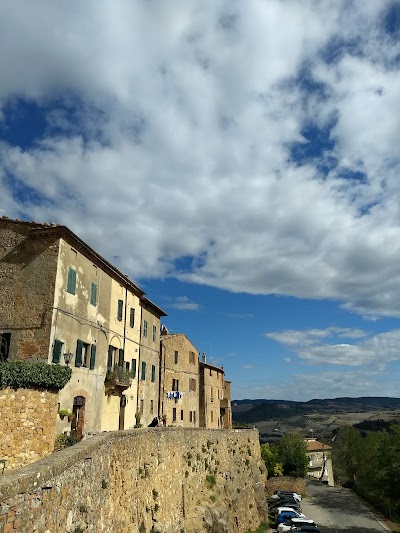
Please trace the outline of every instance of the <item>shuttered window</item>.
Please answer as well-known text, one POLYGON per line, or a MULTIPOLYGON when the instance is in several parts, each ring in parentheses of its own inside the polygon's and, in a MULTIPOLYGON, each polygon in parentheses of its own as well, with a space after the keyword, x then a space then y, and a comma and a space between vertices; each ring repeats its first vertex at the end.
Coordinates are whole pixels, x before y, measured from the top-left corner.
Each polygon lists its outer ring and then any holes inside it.
POLYGON ((136 359, 132 359, 132 363, 131 370, 133 379, 134 378, 136 377, 137 363, 136 359))
POLYGON ((143 322, 143 337, 147 338, 148 334, 148 322, 149 321, 145 320, 143 322))
POLYGON ((96 353, 96 345, 92 344, 90 350, 90 363, 89 367, 92 371, 95 367, 96 353))
POLYGON ((178 356, 178 351, 175 351, 174 354, 174 364, 178 364, 178 360, 179 354, 178 356))
POLYGON ((114 363, 114 354, 115 348, 111 345, 109 345, 108 352, 107 370, 110 372, 111 371, 112 371, 114 363))
POLYGON ((76 293, 76 281, 77 277, 76 270, 73 268, 69 267, 68 269, 67 282, 67 292, 73 295, 77 294, 76 293))
POLYGON ((157 329, 155 325, 153 325, 152 330, 152 339, 154 343, 156 340, 157 329))
POLYGON ((154 365, 152 365, 151 372, 151 381, 154 382, 155 382, 156 368, 156 366, 154 365))
POLYGON ((119 349, 118 367, 121 368, 123 368, 124 362, 124 351, 123 349, 119 349))
POLYGON ((130 310, 130 327, 132 328, 134 327, 135 317, 135 310, 136 309, 132 308, 130 310))
POLYGON ((59 340, 55 340, 54 343, 53 347, 52 362, 57 364, 61 363, 60 362, 62 351, 63 342, 59 340))
POLYGON ((75 362, 75 366, 77 367, 81 367, 82 365, 82 360, 83 344, 84 344, 82 340, 77 340, 77 344, 75 362))
POLYGON ((91 305, 96 306, 97 306, 97 284, 93 282, 91 283, 90 300, 91 305))
POLYGON ((120 321, 122 321, 123 309, 123 302, 122 300, 118 300, 118 306, 117 315, 117 319, 120 321))
POLYGON ((141 370, 141 380, 143 380, 143 382, 146 378, 146 362, 142 361, 141 370))

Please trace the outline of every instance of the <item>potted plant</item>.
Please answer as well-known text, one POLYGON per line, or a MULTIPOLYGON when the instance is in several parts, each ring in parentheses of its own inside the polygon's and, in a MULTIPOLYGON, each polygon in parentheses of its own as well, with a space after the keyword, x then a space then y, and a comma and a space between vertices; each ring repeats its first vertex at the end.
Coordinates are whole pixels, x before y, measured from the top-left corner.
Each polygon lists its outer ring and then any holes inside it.
POLYGON ((68 421, 71 422, 73 422, 71 421, 75 418, 75 414, 71 412, 69 412, 68 415, 68 421))
POLYGON ((61 409, 59 412, 60 419, 62 420, 67 416, 68 418, 69 414, 69 410, 67 409, 61 409))

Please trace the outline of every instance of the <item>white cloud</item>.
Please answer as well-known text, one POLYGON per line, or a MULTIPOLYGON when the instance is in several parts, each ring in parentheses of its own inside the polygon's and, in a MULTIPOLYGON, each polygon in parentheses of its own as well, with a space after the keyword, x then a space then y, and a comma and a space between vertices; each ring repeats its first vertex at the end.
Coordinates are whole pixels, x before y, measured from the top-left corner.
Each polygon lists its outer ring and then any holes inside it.
POLYGON ((252 369, 256 368, 256 366, 251 364, 245 364, 247 365, 242 365, 242 368, 247 369, 252 369))
MULTIPOLYGON (((134 278, 171 276, 232 291, 336 300, 366 316, 400 316, 400 200, 399 171, 400 118, 395 111, 400 95, 398 68, 394 62, 397 45, 380 32, 384 3, 334 1, 316 2, 255 1, 247 4, 220 0, 206 5, 199 2, 158 1, 133 3, 127 0, 87 1, 72 8, 69 1, 14 2, 6 0, 0 5, 0 49, 11 51, 0 55, 0 103, 3 125, 9 126, 8 106, 24 98, 41 106, 48 120, 45 135, 25 150, 4 141, 0 146, 0 207, 13 217, 60 222, 69 227, 134 278), (304 128, 311 123, 321 128, 333 125, 329 133, 332 144, 321 156, 298 162, 289 157, 292 144, 307 145, 304 128), (323 93, 312 91, 298 79, 306 67, 316 81, 323 84, 323 93), (193 257, 187 269, 176 269, 176 260, 193 257), (349 172, 364 172, 365 180, 349 179, 349 172), (334 160, 325 176, 319 166, 334 160), (338 53, 333 61, 325 61, 330 49, 338 53)), ((175 302, 190 309, 191 302, 175 302)))
POLYGON ((203 307, 199 304, 195 302, 190 301, 189 297, 183 296, 179 296, 181 297, 176 297, 173 303, 166 304, 168 305, 166 306, 173 308, 181 310, 190 311, 197 311, 203 307))
POLYGON ((321 330, 305 330, 301 331, 291 330, 286 330, 279 332, 266 333, 265 337, 275 340, 293 351, 301 360, 313 365, 326 365, 355 366, 369 365, 378 369, 384 369, 387 363, 400 360, 400 329, 378 334, 367 338, 362 330, 332 327, 321 330), (358 342, 334 342, 339 338, 354 339, 358 342))

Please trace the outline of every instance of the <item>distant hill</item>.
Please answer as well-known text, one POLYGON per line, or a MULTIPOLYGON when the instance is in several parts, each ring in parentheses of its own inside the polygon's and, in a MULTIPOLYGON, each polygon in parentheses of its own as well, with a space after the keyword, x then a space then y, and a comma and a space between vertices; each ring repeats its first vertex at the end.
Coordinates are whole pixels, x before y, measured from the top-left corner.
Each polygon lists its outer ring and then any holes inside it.
POLYGON ((400 409, 400 398, 382 397, 360 397, 356 398, 344 397, 331 399, 315 399, 305 402, 300 402, 284 400, 276 400, 258 399, 252 400, 248 399, 232 401, 232 409, 233 421, 238 422, 247 423, 271 420, 277 420, 286 419, 290 417, 315 413, 336 413, 357 412, 380 411, 400 409))

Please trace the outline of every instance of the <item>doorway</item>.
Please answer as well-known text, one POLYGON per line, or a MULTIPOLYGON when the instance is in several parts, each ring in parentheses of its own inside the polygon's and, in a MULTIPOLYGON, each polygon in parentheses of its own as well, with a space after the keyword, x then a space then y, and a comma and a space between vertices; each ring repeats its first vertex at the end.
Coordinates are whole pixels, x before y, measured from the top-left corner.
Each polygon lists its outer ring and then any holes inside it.
POLYGON ((119 430, 124 430, 125 410, 127 399, 125 395, 121 395, 120 400, 119 420, 119 430))
POLYGON ((75 432, 78 440, 80 441, 83 438, 84 432, 85 398, 82 396, 75 396, 73 404, 73 413, 75 416, 72 422, 71 426, 71 430, 75 432))

